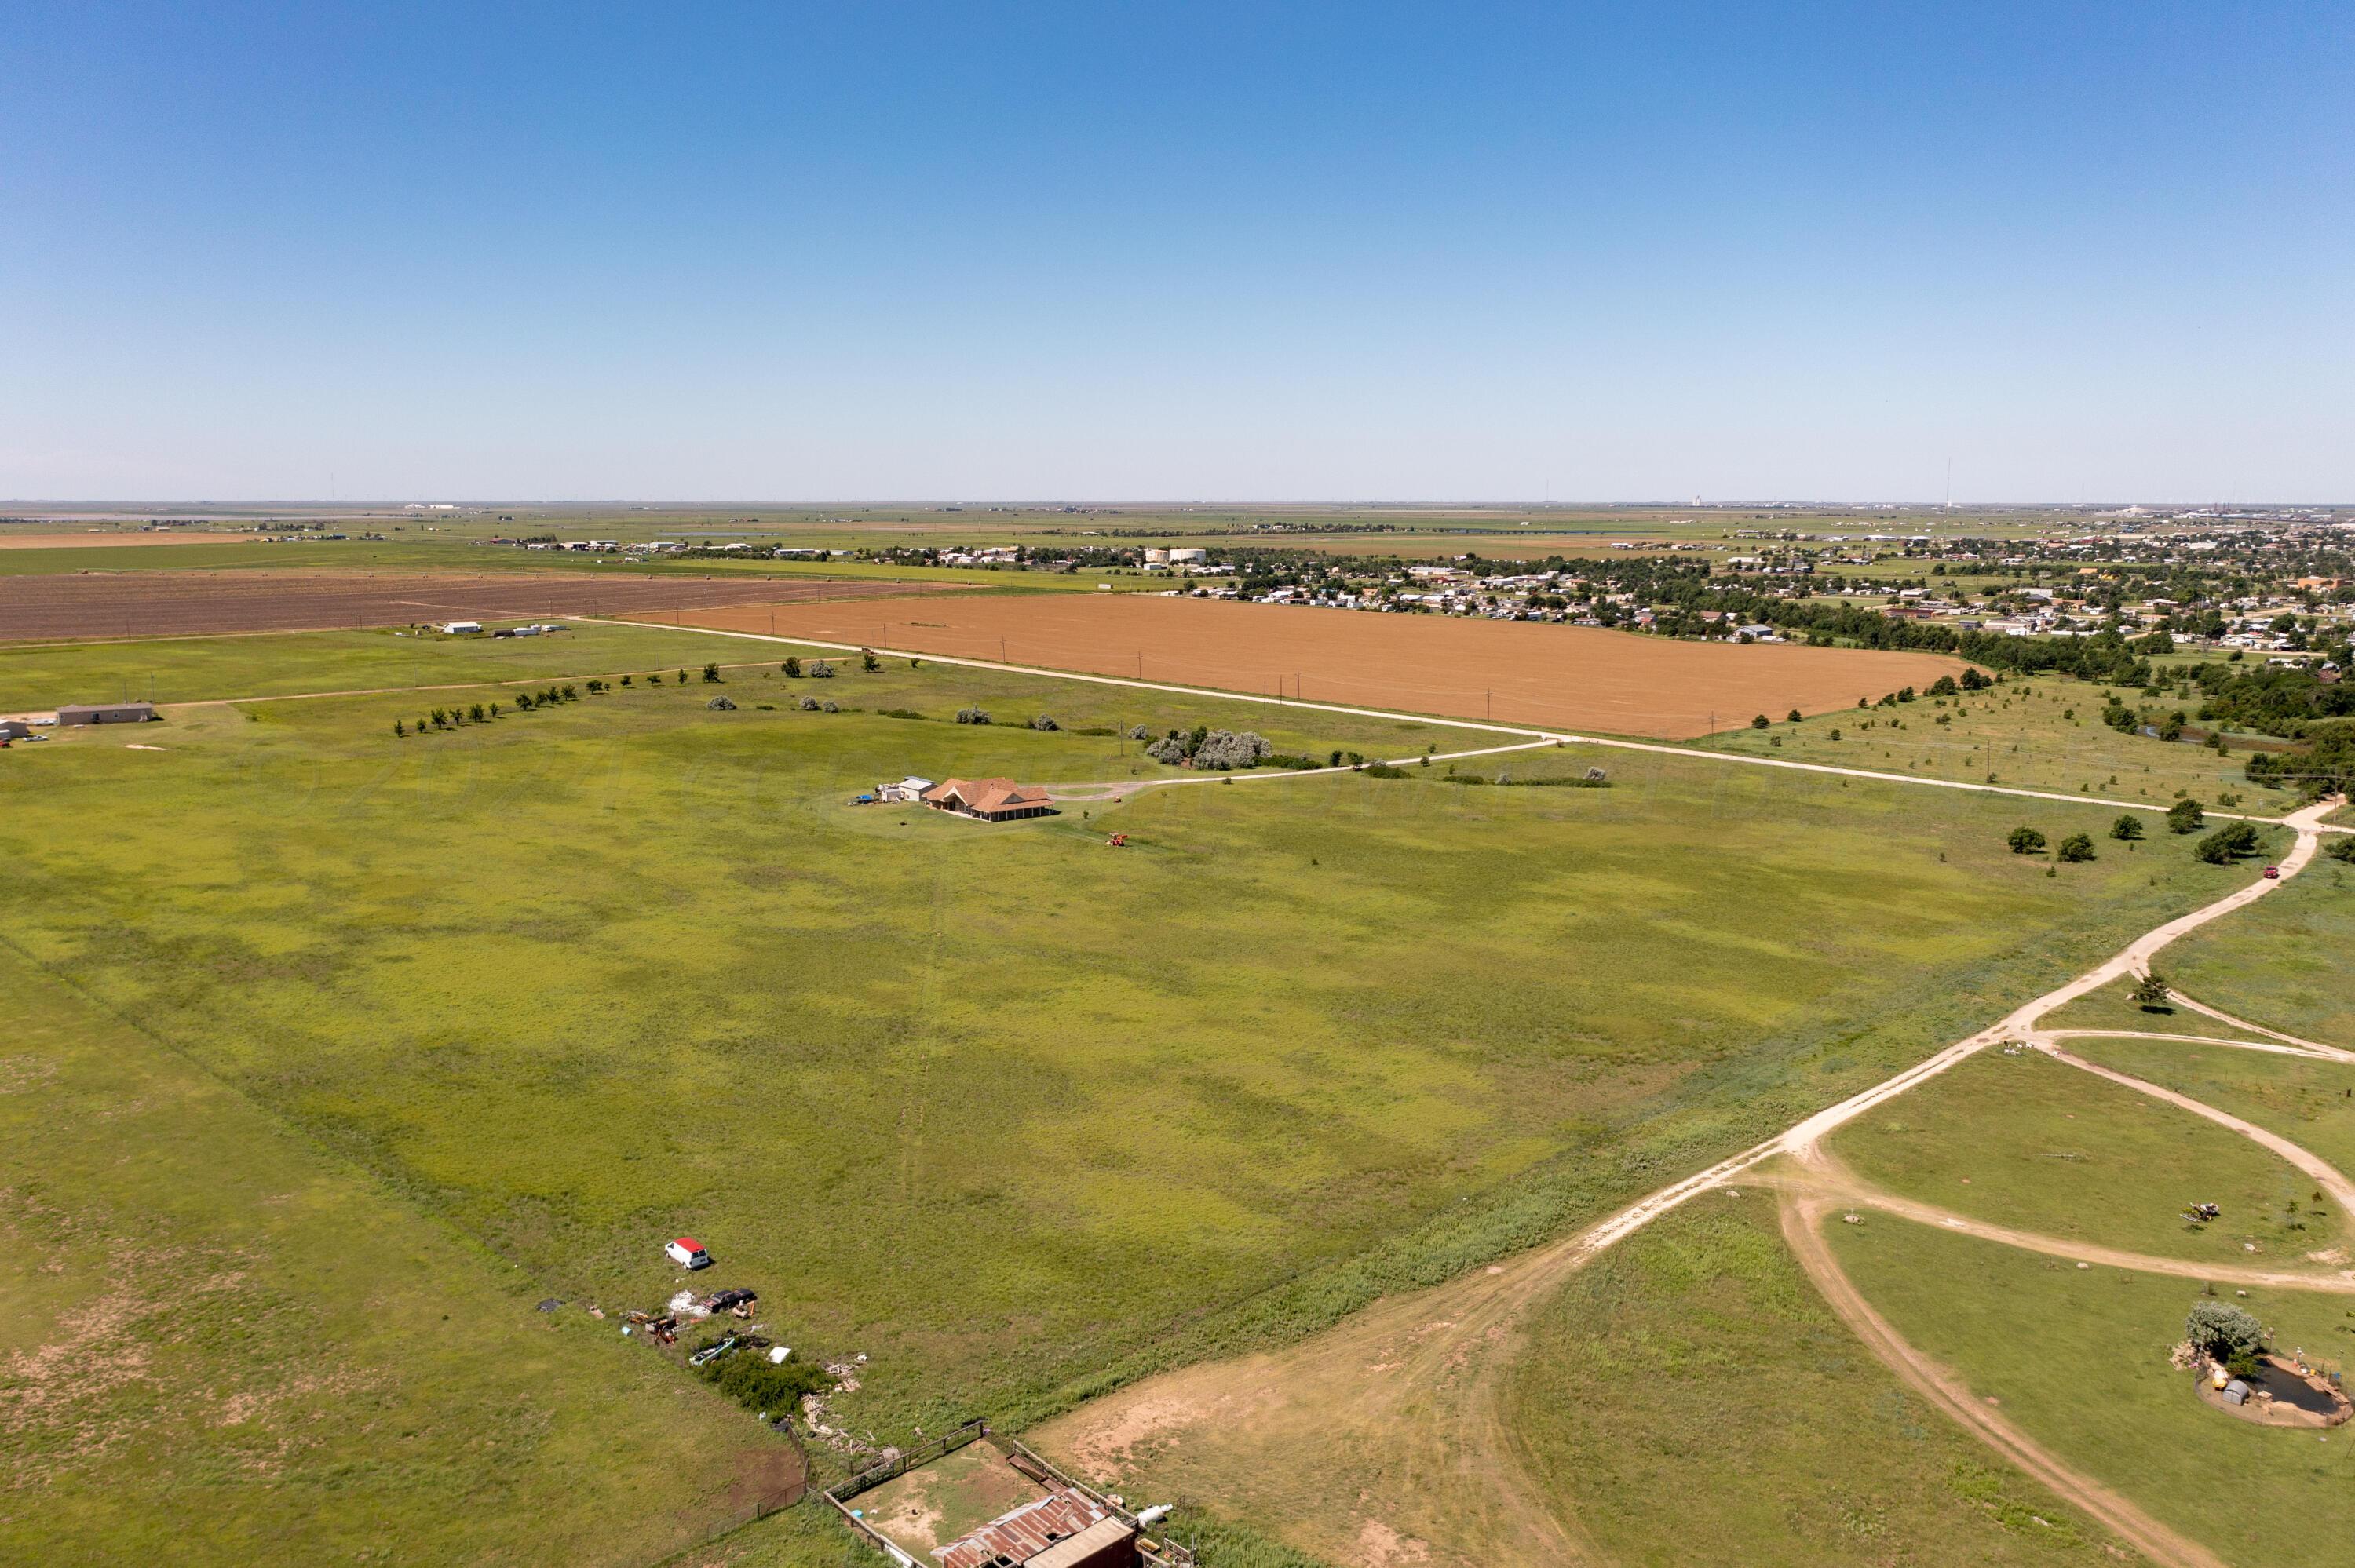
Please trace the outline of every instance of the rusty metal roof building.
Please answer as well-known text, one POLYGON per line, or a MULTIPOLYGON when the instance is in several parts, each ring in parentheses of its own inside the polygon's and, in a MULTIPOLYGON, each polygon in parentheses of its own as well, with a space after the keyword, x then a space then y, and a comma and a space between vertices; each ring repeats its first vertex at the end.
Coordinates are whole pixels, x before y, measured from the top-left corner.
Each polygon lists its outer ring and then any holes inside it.
POLYGON ((1068 1489, 1060 1488, 998 1518, 937 1551, 942 1568, 1093 1568, 1098 1562, 1134 1564, 1135 1529, 1090 1497, 1068 1489), (1066 1550, 1087 1543, 1077 1556, 1066 1550), (1117 1554, 1124 1545, 1129 1547, 1125 1559, 1117 1554))

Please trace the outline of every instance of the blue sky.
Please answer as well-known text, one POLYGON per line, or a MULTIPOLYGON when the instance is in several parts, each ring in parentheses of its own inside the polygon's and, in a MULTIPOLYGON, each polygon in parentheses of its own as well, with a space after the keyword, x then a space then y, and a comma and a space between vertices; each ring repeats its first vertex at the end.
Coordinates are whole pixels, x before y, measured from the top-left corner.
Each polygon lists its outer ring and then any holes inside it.
POLYGON ((0 23, 0 494, 20 498, 1678 500, 1936 498, 1951 460, 1956 499, 2355 499, 2354 6, 2218 4, 1525 6, 1469 5, 118 5, 19 0, 0 23))

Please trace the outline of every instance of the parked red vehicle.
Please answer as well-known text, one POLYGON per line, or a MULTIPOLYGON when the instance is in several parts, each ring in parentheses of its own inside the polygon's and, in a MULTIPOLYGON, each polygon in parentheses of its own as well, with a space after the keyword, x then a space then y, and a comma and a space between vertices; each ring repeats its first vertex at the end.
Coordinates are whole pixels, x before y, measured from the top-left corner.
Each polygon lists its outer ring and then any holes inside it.
POLYGON ((2279 865, 2270 865, 2264 868, 2264 876, 2268 879, 2278 879, 2280 873, 2279 865))

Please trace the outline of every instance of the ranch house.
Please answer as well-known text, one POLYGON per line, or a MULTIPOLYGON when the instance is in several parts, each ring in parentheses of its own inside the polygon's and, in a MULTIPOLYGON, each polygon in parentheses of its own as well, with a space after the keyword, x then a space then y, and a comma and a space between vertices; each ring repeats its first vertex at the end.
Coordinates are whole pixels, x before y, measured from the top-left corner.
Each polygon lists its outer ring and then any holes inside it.
POLYGON ((1043 789, 1026 789, 1003 777, 975 780, 951 779, 922 791, 920 798, 932 808, 995 822, 1049 814, 1052 801, 1043 789))

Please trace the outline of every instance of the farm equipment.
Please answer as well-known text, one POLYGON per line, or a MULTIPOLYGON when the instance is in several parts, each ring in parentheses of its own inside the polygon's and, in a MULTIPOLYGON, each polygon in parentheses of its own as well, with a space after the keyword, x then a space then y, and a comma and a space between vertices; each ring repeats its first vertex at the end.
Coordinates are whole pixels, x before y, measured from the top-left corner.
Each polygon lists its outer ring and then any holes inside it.
POLYGON ((1107 843, 1109 847, 1126 847, 1128 836, 1125 832, 1116 832, 1108 837, 1107 843))

